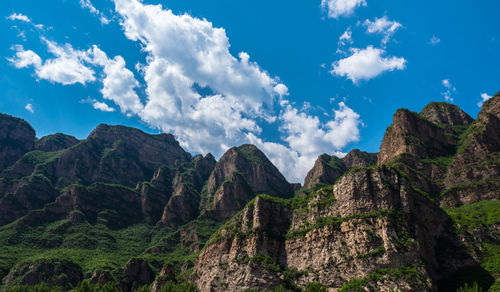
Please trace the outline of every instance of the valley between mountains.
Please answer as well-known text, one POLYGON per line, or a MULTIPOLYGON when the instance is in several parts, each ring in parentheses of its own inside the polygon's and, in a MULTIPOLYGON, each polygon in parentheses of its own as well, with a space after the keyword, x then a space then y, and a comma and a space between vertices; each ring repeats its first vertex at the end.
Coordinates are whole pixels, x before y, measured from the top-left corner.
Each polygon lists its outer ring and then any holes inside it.
POLYGON ((475 120, 457 106, 433 101, 418 113, 401 108, 394 115, 392 124, 387 129, 378 153, 368 153, 357 149, 340 158, 326 154, 319 156, 302 185, 289 183, 263 152, 253 145, 243 145, 229 149, 218 161, 210 154, 193 156, 180 147, 174 136, 167 134, 151 135, 134 128, 101 124, 83 140, 59 133, 39 138, 27 121, 0 113, 0 291, 408 291, 500 291, 500 105, 500 92, 485 103, 475 120))

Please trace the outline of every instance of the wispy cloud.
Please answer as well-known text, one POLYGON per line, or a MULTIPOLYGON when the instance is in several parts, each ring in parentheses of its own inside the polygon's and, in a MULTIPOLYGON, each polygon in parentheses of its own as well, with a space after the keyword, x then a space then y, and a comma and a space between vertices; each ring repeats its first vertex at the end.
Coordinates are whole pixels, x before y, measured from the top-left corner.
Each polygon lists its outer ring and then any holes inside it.
POLYGON ((430 38, 429 43, 432 45, 436 45, 440 43, 441 41, 442 40, 434 35, 430 38))
POLYGON ((367 19, 363 24, 366 28, 366 32, 370 34, 380 34, 384 36, 381 42, 384 47, 387 44, 392 36, 396 33, 396 31, 402 27, 402 24, 396 21, 391 21, 386 15, 381 18, 376 18, 372 21, 367 19))
POLYGON ((454 101, 453 94, 456 90, 455 85, 454 87, 450 80, 451 79, 445 79, 441 82, 445 90, 445 91, 440 94, 444 97, 444 98, 446 101, 451 103, 454 101))

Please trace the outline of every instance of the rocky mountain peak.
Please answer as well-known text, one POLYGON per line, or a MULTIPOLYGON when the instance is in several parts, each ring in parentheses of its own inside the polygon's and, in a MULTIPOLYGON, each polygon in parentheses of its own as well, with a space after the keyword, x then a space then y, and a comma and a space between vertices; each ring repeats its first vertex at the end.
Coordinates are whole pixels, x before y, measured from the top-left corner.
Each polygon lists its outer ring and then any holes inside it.
POLYGON ((334 183, 347 169, 343 161, 339 158, 335 156, 331 156, 327 154, 321 154, 317 159, 313 167, 306 176, 304 183, 304 190, 313 190, 326 185, 334 183))
POLYGON ((345 165, 346 165, 347 169, 351 169, 357 167, 364 166, 364 167, 372 165, 377 163, 377 153, 370 153, 356 149, 352 149, 343 159, 345 165))
POLYGON ((6 168, 14 163, 27 152, 33 150, 35 138, 35 131, 25 120, 4 114, 0 114, 0 170, 6 168))
POLYGON ((69 148, 79 143, 79 140, 72 136, 60 133, 56 133, 56 134, 45 136, 35 142, 35 150, 38 150, 46 152, 50 152, 57 151, 69 148))
POLYGON ((449 153, 452 147, 449 142, 444 129, 429 121, 423 118, 418 114, 405 109, 400 109, 393 115, 393 124, 387 129, 383 139, 378 157, 378 164, 384 164, 389 162, 399 155, 406 153, 420 157, 433 157, 449 153))
POLYGON ((458 106, 444 102, 432 102, 425 106, 420 113, 420 117, 421 116, 430 121, 436 124, 450 127, 453 126, 466 126, 472 123, 473 119, 466 113, 461 109, 458 106))
POLYGON ((292 195, 293 191, 291 186, 280 172, 269 160, 262 151, 253 145, 246 144, 241 146, 229 149, 220 159, 215 166, 208 180, 202 203, 202 208, 207 216, 212 217, 218 220, 224 220, 229 218, 237 212, 250 200, 256 195, 263 193, 281 197, 287 197, 292 195))

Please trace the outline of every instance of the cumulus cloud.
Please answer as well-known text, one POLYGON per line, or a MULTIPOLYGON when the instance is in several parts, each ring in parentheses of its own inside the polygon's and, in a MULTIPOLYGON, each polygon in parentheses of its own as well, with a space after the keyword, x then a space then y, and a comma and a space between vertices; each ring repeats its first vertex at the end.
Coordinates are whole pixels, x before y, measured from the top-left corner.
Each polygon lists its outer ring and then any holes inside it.
POLYGON ((103 80, 103 87, 100 91, 105 99, 111 100, 120 107, 122 113, 133 114, 139 113, 144 108, 135 90, 135 88, 139 86, 139 82, 135 79, 134 75, 126 66, 125 60, 120 56, 110 59, 105 52, 104 52, 95 45, 87 53, 86 60, 92 64, 102 66, 105 76, 103 80))
POLYGON ((358 141, 360 136, 359 127, 362 122, 358 114, 342 102, 338 103, 338 109, 333 111, 334 119, 322 124, 318 117, 307 114, 296 109, 287 101, 285 101, 285 108, 279 118, 283 123, 282 129, 289 146, 277 143, 266 142, 251 133, 247 136, 250 143, 254 144, 263 150, 270 159, 284 174, 290 181, 297 182, 302 182, 306 174, 313 166, 316 159, 320 154, 325 153, 333 154, 342 157, 346 154, 340 151, 349 143, 358 141))
MULTIPOLYGON (((129 114, 136 114, 143 110, 143 106, 135 90, 139 85, 132 72, 126 68, 125 60, 121 56, 117 56, 112 59, 104 52, 95 45, 90 50, 76 50, 69 44, 61 45, 43 38, 41 39, 47 46, 47 50, 56 58, 48 59, 43 62, 39 55, 31 50, 24 50, 23 46, 19 45, 13 46, 12 49, 16 51, 15 57, 8 59, 16 68, 21 68, 34 67, 37 78, 65 85, 70 85, 78 83, 84 85, 90 82, 96 81, 95 72, 92 68, 102 68, 104 77, 102 80, 103 86, 101 90, 104 99, 110 100, 119 106, 122 113, 129 114)), ((99 108, 94 108, 102 110, 104 106, 99 106, 99 108)))
POLYGON ((366 6, 367 4, 365 0, 322 0, 321 6, 327 10, 328 16, 330 18, 338 18, 341 16, 348 16, 352 15, 357 8, 361 6, 366 6))
POLYGON ((346 77, 356 84, 360 81, 372 79, 387 71, 402 70, 406 68, 406 60, 401 57, 382 57, 386 53, 384 49, 380 49, 369 46, 364 49, 351 48, 352 55, 348 57, 335 62, 332 65, 333 69, 331 70, 331 74, 334 75, 346 77))
POLYGON ((147 63, 141 66, 146 84, 147 102, 144 109, 140 114, 141 118, 156 127, 166 130, 174 131, 183 145, 191 150, 203 153, 210 149, 217 155, 228 148, 224 145, 217 148, 218 141, 226 140, 235 143, 246 141, 244 131, 261 132, 255 119, 271 115, 276 98, 288 95, 288 89, 276 79, 260 68, 256 62, 251 61, 249 54, 241 51, 236 59, 229 51, 230 45, 224 29, 213 27, 212 23, 204 19, 195 18, 188 15, 174 15, 171 10, 164 9, 159 5, 147 5, 135 0, 115 0, 116 9, 123 19, 121 23, 128 38, 141 43, 148 54, 147 63), (207 88, 212 93, 208 96, 203 96, 196 88, 207 88))
POLYGON ((106 112, 114 112, 115 110, 115 109, 109 106, 105 103, 104 102, 94 101, 92 105, 94 109, 106 112))
POLYGON ((484 103, 485 102, 491 98, 492 98, 492 96, 487 94, 488 93, 481 93, 480 98, 481 96, 481 101, 477 103, 478 107, 482 107, 482 106, 484 103))
POLYGON ((43 62, 39 55, 30 50, 25 51, 22 45, 15 45, 13 48, 16 52, 16 57, 14 58, 8 59, 16 68, 23 68, 33 66, 36 74, 38 78, 65 85, 80 83, 83 85, 90 81, 95 81, 94 71, 83 64, 84 54, 80 51, 74 50, 71 45, 60 46, 53 42, 43 38, 42 40, 46 43, 48 50, 56 58, 48 59, 43 62))
POLYGON ((32 113, 34 113, 34 108, 32 104, 28 103, 25 107, 26 110, 32 113))
POLYGON ((453 102, 454 100, 454 98, 452 96, 452 95, 456 90, 456 89, 451 82, 450 79, 445 79, 441 82, 445 90, 441 94, 447 102, 453 102))
POLYGON ((363 24, 366 28, 366 32, 370 34, 380 34, 384 36, 382 40, 382 46, 388 43, 391 37, 395 34, 398 29, 402 27, 402 24, 396 21, 390 21, 386 15, 381 18, 376 18, 372 21, 367 19, 363 24))

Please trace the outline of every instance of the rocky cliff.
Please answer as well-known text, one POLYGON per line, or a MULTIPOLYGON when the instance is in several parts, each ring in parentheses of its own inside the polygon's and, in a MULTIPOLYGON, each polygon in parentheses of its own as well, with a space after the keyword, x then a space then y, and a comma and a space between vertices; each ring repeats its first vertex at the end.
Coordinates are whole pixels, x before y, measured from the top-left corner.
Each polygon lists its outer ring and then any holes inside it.
POLYGON ((305 288, 308 283, 318 282, 329 289, 345 288, 351 283, 363 280, 363 287, 375 288, 383 282, 384 289, 412 291, 436 288, 440 280, 445 279, 463 267, 480 267, 477 263, 463 251, 444 255, 440 249, 440 242, 446 242, 451 250, 460 251, 460 242, 457 236, 450 231, 451 220, 439 207, 413 187, 409 181, 397 170, 382 166, 358 169, 344 176, 332 188, 320 190, 306 197, 285 201, 266 196, 257 197, 210 239, 209 243, 198 258, 195 268, 197 284, 201 291, 218 291, 251 288, 268 289, 282 285, 289 289, 296 287, 305 288))
POLYGON ((258 194, 266 193, 273 196, 282 197, 291 197, 293 193, 292 187, 279 171, 259 149, 253 145, 244 145, 229 149, 216 164, 207 182, 206 188, 201 196, 204 196, 201 207, 203 211, 202 217, 214 218, 219 221, 223 221, 229 219, 245 206, 245 204, 258 194))

